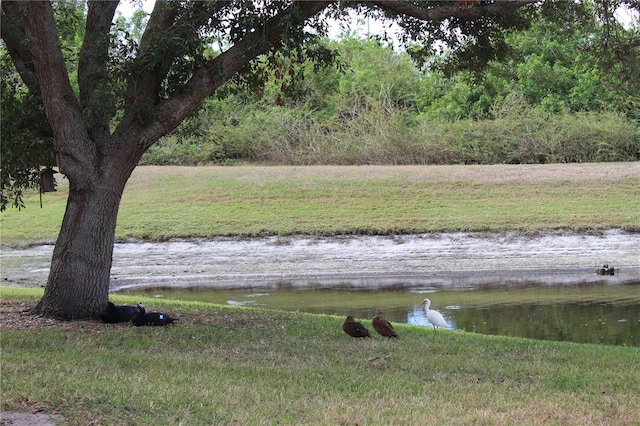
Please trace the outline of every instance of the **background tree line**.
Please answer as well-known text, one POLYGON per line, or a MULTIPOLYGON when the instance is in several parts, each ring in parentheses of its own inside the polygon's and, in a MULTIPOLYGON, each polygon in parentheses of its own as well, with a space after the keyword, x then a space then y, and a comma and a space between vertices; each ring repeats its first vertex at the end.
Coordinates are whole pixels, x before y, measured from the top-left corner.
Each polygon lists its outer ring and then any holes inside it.
POLYGON ((325 38, 314 48, 318 51, 337 52, 337 62, 329 66, 301 54, 279 55, 276 63, 262 62, 262 77, 257 87, 233 86, 225 92, 226 97, 210 99, 173 134, 164 138, 143 156, 143 164, 190 165, 212 163, 227 164, 240 161, 286 164, 465 164, 631 161, 640 157, 640 82, 638 29, 617 27, 619 44, 611 57, 602 55, 597 44, 606 29, 593 17, 589 25, 560 27, 550 21, 536 21, 529 30, 507 35, 508 52, 503 60, 489 62, 485 69, 460 70, 447 52, 433 52, 418 65, 412 58, 413 50, 395 50, 389 42, 345 32, 337 41, 325 38))

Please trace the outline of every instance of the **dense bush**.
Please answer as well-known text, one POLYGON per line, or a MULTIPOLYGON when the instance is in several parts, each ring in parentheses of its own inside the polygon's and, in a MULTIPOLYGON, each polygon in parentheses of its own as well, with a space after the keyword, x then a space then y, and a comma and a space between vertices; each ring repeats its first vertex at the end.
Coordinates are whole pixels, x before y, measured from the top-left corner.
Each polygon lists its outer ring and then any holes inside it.
POLYGON ((239 123, 226 123, 197 139, 174 136, 165 139, 155 146, 145 155, 144 164, 163 164, 188 165, 241 162, 294 165, 317 164, 349 165, 354 164, 474 164, 572 162, 635 161, 640 154, 640 138, 636 124, 619 114, 584 112, 551 115, 533 110, 493 119, 478 120, 436 121, 423 117, 413 118, 405 111, 380 108, 369 108, 347 123, 315 119, 286 108, 254 115, 239 123))
POLYGON ((640 158, 640 105, 635 88, 640 83, 637 78, 623 78, 587 60, 583 54, 586 29, 551 32, 548 24, 539 24, 526 34, 513 37, 514 56, 503 63, 492 63, 481 82, 463 71, 447 79, 438 69, 417 69, 406 52, 398 52, 374 40, 347 38, 340 41, 325 41, 328 47, 340 53, 338 67, 321 67, 311 61, 283 57, 274 63, 262 63, 265 79, 257 88, 231 87, 228 98, 211 100, 177 132, 151 148, 143 159, 143 164, 199 164, 245 162, 276 164, 469 164, 630 161, 640 158))

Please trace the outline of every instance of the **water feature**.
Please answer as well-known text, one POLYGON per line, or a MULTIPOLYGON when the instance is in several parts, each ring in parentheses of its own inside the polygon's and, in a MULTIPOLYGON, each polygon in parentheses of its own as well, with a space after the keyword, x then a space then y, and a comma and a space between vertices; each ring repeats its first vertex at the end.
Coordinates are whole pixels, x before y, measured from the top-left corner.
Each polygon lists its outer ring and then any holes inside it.
MULTIPOLYGON (((157 243, 124 242, 115 244, 111 277, 111 290, 126 292, 141 291, 148 295, 270 308, 353 316, 367 321, 381 309, 392 322, 426 325, 424 312, 415 308, 427 294, 432 300, 432 308, 442 312, 453 328, 472 332, 591 343, 640 346, 640 233, 609 230, 591 233, 551 232, 529 235, 516 232, 470 234, 466 233, 382 236, 226 238, 207 240, 180 240, 157 243), (595 272, 606 263, 615 267, 615 275, 602 276, 595 272)), ((3 284, 38 287, 46 284, 53 245, 22 248, 3 248, 0 252, 3 284)))
POLYGON ((238 289, 213 289, 205 287, 190 287, 186 288, 162 287, 126 288, 119 291, 153 297, 202 301, 221 304, 252 306, 275 309, 345 316, 349 314, 366 321, 382 310, 391 322, 429 326, 423 309, 416 306, 427 296, 432 300, 432 308, 442 313, 452 329, 488 334, 524 337, 537 339, 617 345, 640 346, 640 283, 611 285, 605 282, 547 286, 522 284, 491 286, 481 286, 453 289, 417 284, 415 279, 406 284, 399 280, 394 284, 373 290, 363 289, 346 281, 328 288, 315 286, 311 282, 308 286, 293 285, 286 280, 268 286, 238 289))

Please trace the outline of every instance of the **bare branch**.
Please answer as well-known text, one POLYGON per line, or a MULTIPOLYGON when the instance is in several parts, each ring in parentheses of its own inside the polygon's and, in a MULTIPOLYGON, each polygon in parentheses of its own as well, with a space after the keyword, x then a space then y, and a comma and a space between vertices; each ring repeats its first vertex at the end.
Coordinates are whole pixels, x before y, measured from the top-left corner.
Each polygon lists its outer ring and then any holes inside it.
POLYGON ((503 15, 511 12, 522 6, 536 2, 538 0, 519 0, 499 1, 489 4, 476 6, 463 9, 457 7, 453 5, 436 7, 431 9, 425 9, 415 6, 415 4, 400 0, 373 0, 371 3, 382 9, 410 16, 425 21, 441 21, 453 17, 471 19, 476 19, 485 16, 503 15))
POLYGON ((114 103, 108 101, 109 79, 107 64, 110 37, 109 32, 119 0, 103 1, 91 0, 89 5, 84 39, 80 53, 78 67, 78 81, 80 92, 80 100, 87 125, 89 133, 96 144, 102 144, 109 137, 109 121, 115 112, 114 103))

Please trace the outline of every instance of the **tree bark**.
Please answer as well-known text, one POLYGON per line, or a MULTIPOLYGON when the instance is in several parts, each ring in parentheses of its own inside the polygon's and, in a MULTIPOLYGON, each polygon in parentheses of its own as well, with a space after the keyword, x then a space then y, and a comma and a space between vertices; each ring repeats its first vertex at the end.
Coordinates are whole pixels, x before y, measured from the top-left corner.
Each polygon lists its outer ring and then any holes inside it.
MULTIPOLYGON (((60 170, 69 180, 69 192, 67 206, 51 261, 51 269, 43 297, 34 309, 34 313, 66 319, 76 319, 96 316, 108 298, 110 272, 119 204, 128 178, 142 156, 142 149, 136 149, 135 133, 119 140, 105 135, 104 131, 90 132, 88 128, 102 128, 105 118, 97 116, 83 117, 82 108, 71 87, 58 40, 54 17, 49 2, 19 2, 24 19, 26 38, 35 69, 47 116, 53 130, 60 170)), ((90 94, 91 84, 83 84, 83 88, 90 94)))
POLYGON ((96 317, 102 309, 104 303, 108 300, 109 282, 118 210, 126 179, 108 174, 91 177, 92 185, 91 191, 79 191, 71 183, 66 209, 61 228, 53 253, 50 271, 44 295, 33 311, 38 314, 65 319, 75 319, 96 317))
POLYGON ((372 0, 371 3, 383 9, 395 12, 404 15, 411 16, 424 21, 441 21, 453 17, 468 19, 478 19, 487 16, 499 16, 512 12, 521 7, 530 4, 534 3, 538 0, 517 0, 501 1, 485 5, 479 5, 469 8, 461 8, 457 7, 453 4, 429 9, 425 9, 418 7, 410 2, 399 0, 372 0))

